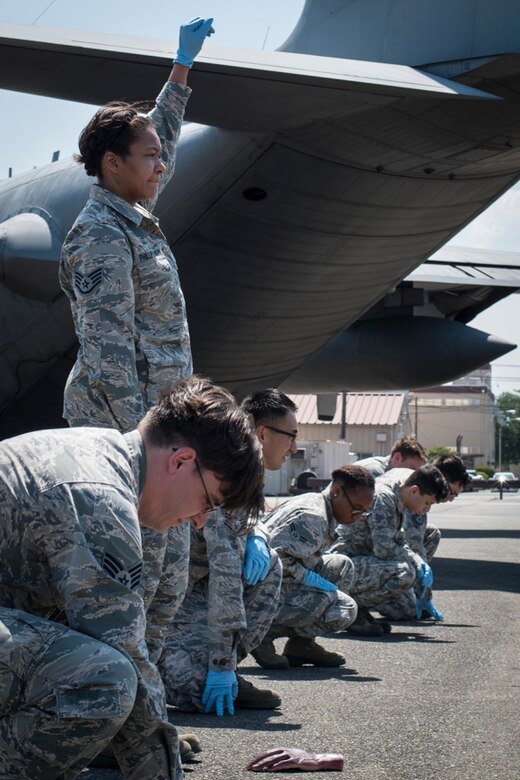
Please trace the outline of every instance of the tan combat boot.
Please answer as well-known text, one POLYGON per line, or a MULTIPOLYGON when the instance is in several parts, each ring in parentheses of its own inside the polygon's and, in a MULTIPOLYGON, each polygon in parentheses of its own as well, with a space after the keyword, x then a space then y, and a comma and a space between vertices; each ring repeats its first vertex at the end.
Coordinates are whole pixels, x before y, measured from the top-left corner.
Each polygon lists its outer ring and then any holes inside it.
POLYGON ((181 761, 182 763, 187 762, 191 762, 195 758, 195 754, 200 753, 202 749, 198 738, 195 734, 190 733, 186 734, 178 734, 179 742, 179 749, 181 761))
POLYGON ((285 669, 289 668, 289 663, 285 656, 276 653, 274 642, 271 640, 264 639, 262 643, 250 652, 253 657, 261 667, 271 669, 285 669))
POLYGON ((281 696, 274 690, 257 688, 249 681, 237 674, 238 688, 238 694, 234 701, 235 708, 244 709, 273 709, 281 705, 281 696))
POLYGON ((288 640, 285 646, 283 653, 287 659, 290 666, 294 667, 309 664, 318 667, 338 667, 345 664, 345 657, 340 653, 328 651, 316 643, 314 639, 301 637, 293 637, 288 640))

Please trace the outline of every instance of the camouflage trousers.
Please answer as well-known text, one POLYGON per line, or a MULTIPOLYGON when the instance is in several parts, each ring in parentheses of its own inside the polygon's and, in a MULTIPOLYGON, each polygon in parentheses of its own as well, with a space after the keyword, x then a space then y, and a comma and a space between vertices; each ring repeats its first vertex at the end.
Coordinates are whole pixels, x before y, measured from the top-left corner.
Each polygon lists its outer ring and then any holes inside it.
POLYGON ((130 660, 108 645, 64 626, 14 609, 0 608, 0 780, 51 780, 55 778, 70 780, 81 772, 119 730, 133 709, 138 679, 130 660))
MULTIPOLYGON (((416 597, 420 597, 420 586, 416 582, 413 587, 409 589, 399 597, 392 601, 386 604, 382 604, 379 610, 384 616, 392 620, 416 620, 416 597)), ((430 566, 441 539, 441 532, 436 526, 430 525, 426 525, 424 534, 423 543, 427 557, 427 562, 430 566)), ((429 587, 422 596, 423 600, 432 600, 432 591, 429 587)))
MULTIPOLYGON (((184 600, 181 610, 166 637, 165 646, 158 666, 165 686, 167 702, 187 711, 204 711, 201 699, 209 666, 210 638, 215 632, 208 624, 208 603, 207 578, 196 585, 184 600)), ((269 628, 278 603, 282 578, 282 566, 278 555, 271 549, 271 559, 268 573, 264 580, 251 587, 243 580, 243 603, 246 619, 246 625, 236 630, 233 652, 237 654, 237 663, 261 643, 269 628)))
POLYGON ((327 553, 322 556, 321 562, 315 567, 314 571, 337 586, 337 591, 324 591, 301 584, 291 584, 287 581, 283 581, 278 610, 267 637, 272 639, 284 636, 313 638, 327 633, 345 630, 357 617, 357 606, 354 600, 346 593, 350 591, 354 575, 354 567, 351 559, 341 553, 327 553))
MULTIPOLYGON (((395 601, 411 589, 416 577, 416 569, 410 562, 386 559, 366 555, 368 556, 353 556, 352 560, 355 568, 355 574, 350 593, 360 607, 377 609, 382 605, 395 601)), ((413 607, 415 610, 415 602, 413 598, 413 607)))

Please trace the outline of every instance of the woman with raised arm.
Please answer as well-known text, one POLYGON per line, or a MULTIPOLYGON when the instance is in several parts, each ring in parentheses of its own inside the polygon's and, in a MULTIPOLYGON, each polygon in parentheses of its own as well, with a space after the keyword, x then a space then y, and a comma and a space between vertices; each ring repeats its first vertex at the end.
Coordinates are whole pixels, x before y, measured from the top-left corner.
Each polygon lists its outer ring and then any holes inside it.
POLYGON ((99 109, 80 135, 78 161, 84 165, 88 175, 97 177, 88 201, 65 239, 60 264, 60 285, 70 300, 79 347, 77 359, 66 384, 64 399, 64 416, 71 426, 86 425, 131 430, 157 400, 160 389, 192 373, 191 349, 184 301, 175 260, 157 219, 151 212, 159 194, 173 174, 177 145, 186 105, 191 91, 187 84, 189 70, 206 37, 213 33, 212 19, 197 18, 180 28, 179 46, 169 78, 155 101, 155 107, 147 114, 140 113, 135 103, 111 103, 99 109))

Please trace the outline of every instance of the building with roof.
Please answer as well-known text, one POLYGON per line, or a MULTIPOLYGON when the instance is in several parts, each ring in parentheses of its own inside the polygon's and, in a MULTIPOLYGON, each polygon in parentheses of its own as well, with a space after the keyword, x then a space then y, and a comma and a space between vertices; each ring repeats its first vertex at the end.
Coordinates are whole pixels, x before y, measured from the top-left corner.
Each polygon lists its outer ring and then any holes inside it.
POLYGON ((408 393, 389 392, 387 393, 339 393, 331 396, 333 413, 328 420, 318 407, 319 403, 317 395, 291 395, 298 408, 299 441, 311 442, 340 441, 345 440, 349 442, 351 451, 358 459, 372 455, 383 455, 389 452, 394 441, 401 436, 413 432, 408 411, 408 393))
POLYGON ((410 392, 410 402, 409 407, 412 425, 417 438, 427 450, 439 445, 458 451, 469 467, 487 466, 494 467, 496 462, 495 447, 495 426, 496 408, 494 396, 490 389, 491 381, 489 365, 479 376, 466 377, 451 384, 432 387, 410 392))

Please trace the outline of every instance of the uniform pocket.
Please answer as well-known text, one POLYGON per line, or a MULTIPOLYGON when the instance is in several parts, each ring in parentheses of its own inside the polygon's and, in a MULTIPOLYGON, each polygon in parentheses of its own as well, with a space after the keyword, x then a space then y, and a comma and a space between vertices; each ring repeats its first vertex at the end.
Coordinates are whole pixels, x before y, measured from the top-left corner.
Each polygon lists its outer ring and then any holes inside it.
POLYGON ((55 688, 57 716, 61 719, 105 719, 122 716, 122 710, 120 696, 120 688, 116 685, 89 685, 80 687, 70 686, 59 686, 55 688))

